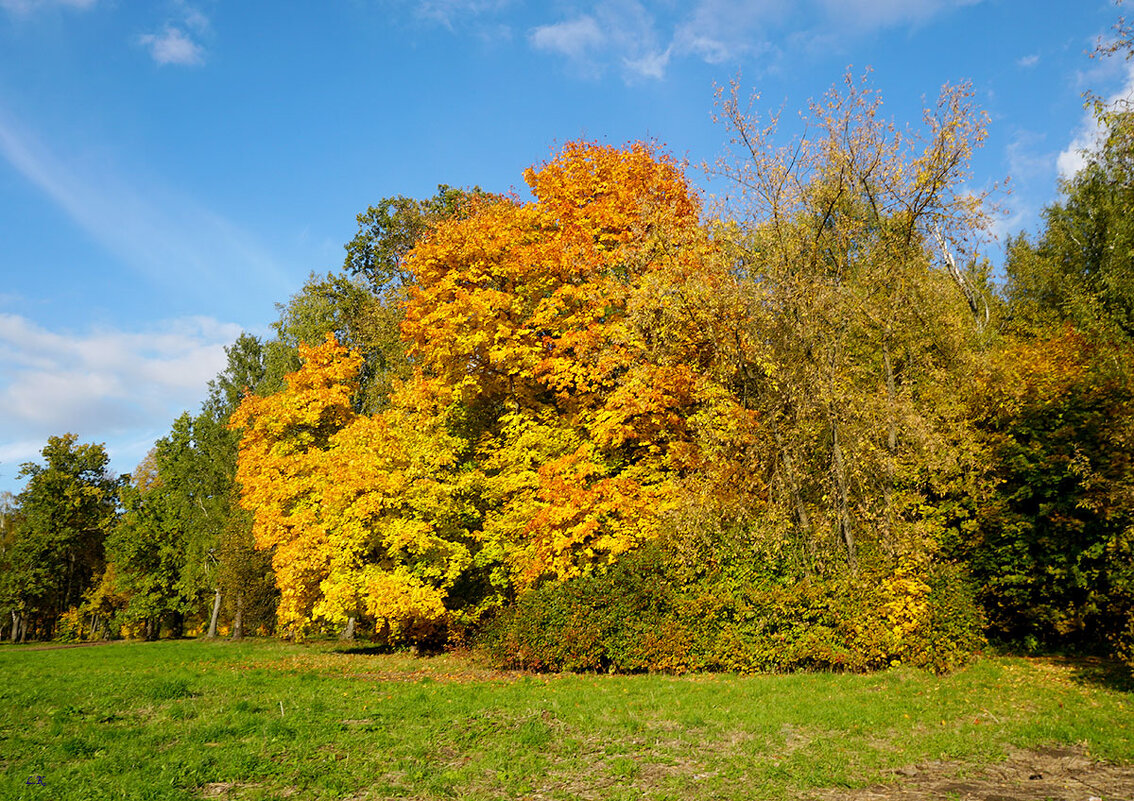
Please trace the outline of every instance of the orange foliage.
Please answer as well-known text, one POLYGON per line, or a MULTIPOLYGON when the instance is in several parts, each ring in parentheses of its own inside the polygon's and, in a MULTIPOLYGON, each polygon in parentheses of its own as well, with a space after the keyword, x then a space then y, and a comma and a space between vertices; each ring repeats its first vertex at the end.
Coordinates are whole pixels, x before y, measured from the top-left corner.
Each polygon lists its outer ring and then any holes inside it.
POLYGON ((388 410, 371 418, 355 415, 350 406, 361 361, 330 338, 318 348, 301 348, 303 366, 279 395, 246 398, 231 423, 244 429, 238 473, 245 507, 253 513, 257 547, 272 548, 281 591, 280 618, 284 625, 368 615, 395 635, 416 636, 447 619, 448 591, 465 571, 476 567, 498 593, 514 580, 525 586, 545 574, 565 579, 606 563, 658 534, 661 519, 678 504, 679 479, 705 462, 698 440, 706 425, 751 420, 699 364, 712 337, 679 306, 691 292, 711 295, 725 274, 699 219, 699 204, 673 160, 640 143, 624 149, 572 142, 553 161, 525 174, 536 201, 482 199, 467 215, 438 223, 407 257, 416 282, 410 289, 401 333, 416 367, 413 379, 395 387, 388 410))
POLYGON ((676 476, 697 459, 687 419, 705 399, 709 382, 683 355, 657 346, 671 334, 653 320, 675 283, 710 270, 716 254, 699 222, 699 204, 675 162, 644 143, 622 148, 571 142, 549 163, 525 173, 535 202, 498 201, 486 204, 466 218, 442 223, 407 259, 417 281, 407 305, 403 333, 428 385, 443 402, 503 405, 509 412, 481 436, 479 451, 493 511, 486 517, 482 539, 505 554, 515 575, 525 584, 546 573, 564 578, 610 560, 657 534, 659 518, 676 502, 676 476))

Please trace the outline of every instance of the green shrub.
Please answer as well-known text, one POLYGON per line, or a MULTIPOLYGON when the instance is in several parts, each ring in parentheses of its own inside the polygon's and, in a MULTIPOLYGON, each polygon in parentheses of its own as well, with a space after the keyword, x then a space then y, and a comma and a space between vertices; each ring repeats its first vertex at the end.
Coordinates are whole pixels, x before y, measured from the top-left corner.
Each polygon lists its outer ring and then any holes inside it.
POLYGON ((661 548, 653 546, 627 556, 606 571, 563 582, 548 582, 522 595, 491 624, 482 640, 495 662, 502 666, 545 671, 682 672, 697 670, 748 672, 807 670, 868 671, 903 662, 939 672, 955 669, 983 644, 983 619, 972 590, 958 569, 948 565, 933 568, 925 579, 916 579, 923 614, 905 628, 894 624, 894 572, 878 568, 823 577, 800 577, 789 582, 752 574, 739 582, 719 573, 682 584, 677 570, 661 548))
POLYGON ((958 566, 948 564, 934 566, 928 578, 929 589, 929 615, 925 625, 918 633, 912 664, 941 673, 950 671, 966 663, 972 655, 986 644, 983 632, 986 625, 985 615, 976 599, 976 592, 971 582, 958 566))

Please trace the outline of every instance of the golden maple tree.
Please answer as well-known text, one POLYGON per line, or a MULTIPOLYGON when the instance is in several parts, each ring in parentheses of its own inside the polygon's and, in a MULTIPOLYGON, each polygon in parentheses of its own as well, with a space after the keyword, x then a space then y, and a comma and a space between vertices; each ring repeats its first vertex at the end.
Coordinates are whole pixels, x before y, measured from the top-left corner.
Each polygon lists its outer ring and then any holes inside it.
POLYGON ((679 164, 650 145, 638 143, 621 148, 574 141, 548 163, 525 173, 535 201, 500 200, 485 203, 468 217, 442 223, 410 252, 407 262, 415 277, 402 330, 419 370, 420 383, 446 402, 488 410, 489 422, 475 433, 479 465, 485 472, 487 508, 482 539, 500 552, 522 585, 548 574, 564 579, 612 559, 657 535, 659 518, 677 502, 677 477, 697 459, 691 418, 705 402, 720 400, 708 377, 687 354, 664 348, 666 306, 680 302, 680 282, 716 268, 715 251, 700 222, 700 203, 686 181, 679 164))
POLYGON ((482 197, 462 216, 439 222, 411 251, 405 261, 413 276, 401 330, 415 373, 395 386, 385 412, 360 416, 351 407, 361 360, 333 340, 300 349, 302 365, 275 396, 248 396, 231 422, 244 430, 238 475, 258 547, 272 550, 281 592, 280 621, 293 626, 365 615, 393 636, 418 636, 448 619, 453 584, 476 573, 484 596, 471 615, 516 585, 526 586, 542 576, 570 577, 612 560, 658 534, 661 519, 678 503, 681 478, 704 463, 705 432, 727 419, 742 427, 754 421, 714 379, 696 352, 712 338, 688 312, 688 297, 728 278, 700 219, 700 204, 675 161, 645 143, 619 148, 579 142, 526 175, 534 201, 482 197))

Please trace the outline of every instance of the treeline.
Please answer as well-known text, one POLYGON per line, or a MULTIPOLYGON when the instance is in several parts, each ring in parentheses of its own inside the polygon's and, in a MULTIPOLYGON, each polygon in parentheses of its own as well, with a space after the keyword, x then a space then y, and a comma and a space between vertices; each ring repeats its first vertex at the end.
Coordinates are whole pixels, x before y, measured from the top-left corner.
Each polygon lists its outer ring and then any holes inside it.
POLYGON ((534 200, 442 187, 433 199, 390 198, 362 214, 342 272, 315 277, 282 309, 272 341, 242 335, 198 416, 183 415, 129 479, 111 480, 102 448, 53 437, 3 521, 1 604, 12 638, 201 632, 262 630, 297 638, 328 631, 435 648, 482 643, 500 664, 544 669, 667 670, 869 669, 901 662, 948 670, 991 639, 1029 649, 1072 649, 1134 658, 1134 221, 1134 114, 1099 106, 1104 141, 1045 214, 1042 232, 1010 241, 1001 287, 977 247, 990 222, 984 199, 968 189, 968 161, 986 125, 966 87, 947 87, 918 132, 884 121, 877 93, 852 80, 808 110, 805 136, 782 145, 772 122, 751 117, 733 89, 719 104, 734 152, 716 168, 738 191, 721 209, 705 210, 677 162, 655 146, 573 143, 524 175, 534 200))

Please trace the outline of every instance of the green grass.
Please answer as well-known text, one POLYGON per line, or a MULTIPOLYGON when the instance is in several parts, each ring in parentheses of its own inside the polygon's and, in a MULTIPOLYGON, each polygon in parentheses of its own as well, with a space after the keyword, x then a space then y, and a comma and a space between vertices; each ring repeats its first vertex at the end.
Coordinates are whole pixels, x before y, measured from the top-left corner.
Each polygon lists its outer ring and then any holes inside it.
POLYGON ((447 655, 430 658, 345 652, 339 644, 294 645, 272 641, 221 642, 181 641, 36 651, 16 646, 0 647, 0 799, 230 799, 527 798, 691 799, 795 797, 813 788, 859 787, 884 780, 895 767, 936 759, 985 763, 1002 758, 1007 746, 1082 745, 1096 758, 1134 763, 1134 697, 1099 665, 1044 660, 987 659, 944 679, 904 668, 873 675, 800 674, 781 676, 539 676, 494 672, 466 656, 447 655), (25 784, 42 775, 44 786, 25 784))

